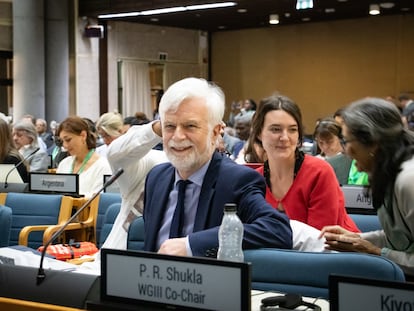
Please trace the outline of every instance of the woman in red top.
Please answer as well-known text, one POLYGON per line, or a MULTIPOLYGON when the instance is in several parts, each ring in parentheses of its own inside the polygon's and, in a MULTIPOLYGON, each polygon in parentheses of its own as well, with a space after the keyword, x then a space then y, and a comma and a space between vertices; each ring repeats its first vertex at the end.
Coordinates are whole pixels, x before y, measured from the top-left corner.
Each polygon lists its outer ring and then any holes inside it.
POLYGON ((264 175, 267 184, 266 199, 273 207, 285 212, 290 218, 307 224, 321 230, 326 225, 338 224, 354 232, 359 232, 358 228, 347 213, 344 204, 344 197, 332 168, 326 161, 303 153, 300 149, 303 137, 303 129, 301 113, 299 107, 289 98, 279 95, 274 95, 263 100, 255 114, 252 123, 252 138, 254 142, 262 146, 266 154, 267 160, 257 171, 264 175))

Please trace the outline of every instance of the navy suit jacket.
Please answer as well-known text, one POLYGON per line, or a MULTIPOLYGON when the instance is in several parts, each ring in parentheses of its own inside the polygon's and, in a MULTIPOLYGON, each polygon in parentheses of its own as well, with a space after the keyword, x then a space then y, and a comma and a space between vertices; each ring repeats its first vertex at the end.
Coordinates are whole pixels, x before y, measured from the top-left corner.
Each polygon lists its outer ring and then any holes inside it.
MULTIPOLYGON (((218 232, 223 216, 225 203, 236 203, 238 207, 237 213, 244 225, 243 249, 262 248, 260 247, 292 248, 292 233, 287 216, 271 207, 265 200, 265 180, 259 173, 252 169, 236 163, 216 151, 213 155, 205 176, 203 182, 199 200, 194 224, 193 233, 189 234, 189 242, 194 256, 202 256, 215 257, 218 249, 218 232)), ((157 237, 162 224, 162 219, 167 207, 169 194, 173 186, 175 175, 175 168, 169 163, 164 163, 153 168, 147 176, 145 188, 144 210, 145 234, 144 249, 148 251, 157 251, 156 246, 157 237)))

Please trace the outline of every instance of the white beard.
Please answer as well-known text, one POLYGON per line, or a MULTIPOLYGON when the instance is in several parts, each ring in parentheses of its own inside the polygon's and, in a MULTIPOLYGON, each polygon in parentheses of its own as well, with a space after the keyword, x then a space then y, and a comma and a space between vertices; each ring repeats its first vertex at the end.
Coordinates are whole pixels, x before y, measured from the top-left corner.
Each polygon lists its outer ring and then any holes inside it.
POLYGON ((174 167, 179 171, 184 171, 189 172, 196 171, 210 159, 212 145, 210 136, 209 136, 206 143, 206 149, 203 155, 194 146, 190 141, 186 140, 179 143, 176 143, 171 140, 168 142, 168 146, 164 150, 167 157, 174 167), (179 148, 183 148, 193 146, 186 155, 176 155, 172 150, 171 152, 171 147, 179 148))

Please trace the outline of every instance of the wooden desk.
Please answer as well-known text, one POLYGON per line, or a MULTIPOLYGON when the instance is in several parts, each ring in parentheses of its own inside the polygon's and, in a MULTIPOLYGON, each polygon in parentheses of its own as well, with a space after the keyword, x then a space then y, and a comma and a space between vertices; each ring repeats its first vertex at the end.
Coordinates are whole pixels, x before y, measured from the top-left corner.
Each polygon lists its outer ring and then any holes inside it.
POLYGON ((15 311, 32 311, 30 310, 37 311, 45 310, 66 311, 79 311, 84 309, 80 309, 55 305, 48 304, 36 302, 22 300, 2 297, 0 297, 0 310, 15 311))
MULTIPOLYGON (((139 304, 141 305, 124 303, 112 302, 105 302, 99 301, 93 302, 89 301, 87 304, 87 310, 112 311, 120 311, 141 310, 145 311, 149 310, 153 311, 157 310, 167 310, 162 306, 158 307, 147 304, 139 304)), ((280 295, 284 294, 273 292, 266 292, 262 291, 252 290, 251 293, 251 311, 260 311, 261 301, 264 298, 271 296, 280 295)), ((307 297, 303 297, 303 300, 312 303, 316 304, 321 307, 321 311, 329 311, 329 303, 327 300, 307 297)), ((309 308, 305 306, 294 309, 297 310, 309 310, 309 308)))

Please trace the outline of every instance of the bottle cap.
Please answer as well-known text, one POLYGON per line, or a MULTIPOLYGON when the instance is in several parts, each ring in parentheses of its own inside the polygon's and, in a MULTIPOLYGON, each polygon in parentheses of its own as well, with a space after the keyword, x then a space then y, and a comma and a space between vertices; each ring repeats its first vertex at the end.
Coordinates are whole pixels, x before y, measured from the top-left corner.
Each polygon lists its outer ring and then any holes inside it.
POLYGON ((226 203, 224 207, 224 211, 227 212, 235 212, 237 209, 237 205, 234 203, 226 203))

